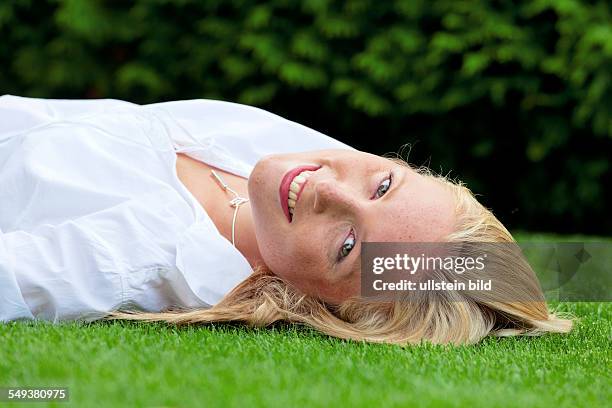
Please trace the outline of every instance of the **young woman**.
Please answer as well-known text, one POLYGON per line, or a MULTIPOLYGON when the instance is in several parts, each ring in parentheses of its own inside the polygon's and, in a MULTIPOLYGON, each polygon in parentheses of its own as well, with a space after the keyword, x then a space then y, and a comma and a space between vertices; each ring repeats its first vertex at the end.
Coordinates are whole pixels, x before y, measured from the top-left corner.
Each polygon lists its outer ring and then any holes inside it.
POLYGON ((430 341, 436 343, 474 343, 489 334, 506 335, 570 331, 571 322, 550 312, 530 266, 502 253, 496 274, 502 285, 485 298, 449 291, 415 301, 373 301, 360 296, 360 249, 363 242, 514 242, 505 227, 464 186, 401 162, 361 152, 320 133, 257 108, 222 101, 194 100, 141 105, 115 100, 49 100, 8 96, 0 97, 0 321, 30 319, 90 321, 106 317, 154 321, 161 320, 177 324, 238 321, 261 327, 281 320, 309 325, 327 334, 341 338, 403 344, 430 341), (521 294, 520 301, 509 301, 505 290, 521 294))

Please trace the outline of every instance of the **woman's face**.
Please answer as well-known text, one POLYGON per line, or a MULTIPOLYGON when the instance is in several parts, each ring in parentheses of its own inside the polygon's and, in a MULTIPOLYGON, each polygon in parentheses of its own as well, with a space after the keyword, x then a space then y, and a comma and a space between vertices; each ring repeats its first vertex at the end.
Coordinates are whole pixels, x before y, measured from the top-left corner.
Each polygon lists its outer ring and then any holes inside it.
POLYGON ((446 186, 432 178, 421 175, 412 169, 384 158, 364 152, 347 150, 323 150, 303 153, 266 156, 257 163, 248 182, 249 195, 254 219, 257 242, 264 262, 275 274, 307 294, 318 297, 330 303, 339 303, 352 296, 360 296, 360 252, 362 242, 433 242, 452 232, 454 220, 454 206, 452 194, 446 186))

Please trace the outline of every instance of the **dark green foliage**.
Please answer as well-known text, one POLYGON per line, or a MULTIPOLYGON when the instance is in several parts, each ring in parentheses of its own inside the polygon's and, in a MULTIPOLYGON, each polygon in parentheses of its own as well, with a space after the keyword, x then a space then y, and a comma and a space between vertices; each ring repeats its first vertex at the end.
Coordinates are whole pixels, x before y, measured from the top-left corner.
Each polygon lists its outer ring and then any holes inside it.
POLYGON ((410 159, 462 178, 510 227, 608 233, 612 230, 611 204, 612 158, 612 12, 609 0, 459 1, 379 1, 275 0, 264 3, 250 0, 216 1, 186 0, 91 1, 58 0, 54 1, 8 1, 0 3, 0 92, 28 96, 70 98, 116 98, 145 103, 176 99, 215 98, 261 106, 347 142, 359 148, 381 154, 396 150, 406 142, 414 145, 410 159))

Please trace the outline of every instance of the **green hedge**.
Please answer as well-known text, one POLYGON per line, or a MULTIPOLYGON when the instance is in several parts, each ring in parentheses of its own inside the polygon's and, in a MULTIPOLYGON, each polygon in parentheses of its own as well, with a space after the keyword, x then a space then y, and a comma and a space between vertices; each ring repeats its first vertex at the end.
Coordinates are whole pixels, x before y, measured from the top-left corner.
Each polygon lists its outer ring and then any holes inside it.
POLYGON ((0 3, 0 92, 29 96, 71 98, 117 98, 142 103, 195 98, 217 98, 261 106, 329 134, 365 150, 383 154, 409 142, 412 146, 411 161, 462 177, 511 228, 611 233, 612 138, 612 15, 610 1, 562 0, 506 1, 463 0, 353 1, 305 1, 275 0, 264 3, 248 0, 216 1, 183 0, 179 1, 146 0, 130 1, 59 0, 53 1, 9 1, 0 3))

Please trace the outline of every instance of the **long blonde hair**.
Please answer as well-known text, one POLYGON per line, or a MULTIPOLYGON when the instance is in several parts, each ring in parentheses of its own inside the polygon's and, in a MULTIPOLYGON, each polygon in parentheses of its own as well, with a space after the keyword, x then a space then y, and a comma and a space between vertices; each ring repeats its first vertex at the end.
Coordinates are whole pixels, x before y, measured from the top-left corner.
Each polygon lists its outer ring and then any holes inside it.
MULTIPOLYGON (((357 298, 350 299, 339 305, 330 305, 319 299, 303 294, 265 268, 257 269, 212 308, 193 310, 174 310, 156 313, 123 310, 109 314, 106 318, 149 321, 163 321, 177 325, 219 322, 240 322, 253 326, 262 327, 281 321, 306 325, 330 336, 361 341, 392 343, 404 345, 422 342, 464 344, 475 343, 487 336, 537 335, 549 332, 565 333, 570 331, 573 324, 571 318, 564 318, 550 311, 544 299, 540 285, 529 264, 500 249, 496 255, 499 261, 492 272, 496 274, 497 289, 484 298, 454 291, 429 292, 410 302, 398 301, 383 302, 357 298), (518 301, 508 301, 512 291, 516 292, 518 301)), ((470 190, 463 184, 432 173, 427 168, 418 168, 421 175, 434 179, 451 189, 455 198, 457 223, 453 233, 444 240, 450 242, 493 242, 508 243, 515 242, 511 234, 492 213, 478 202, 470 190)))

